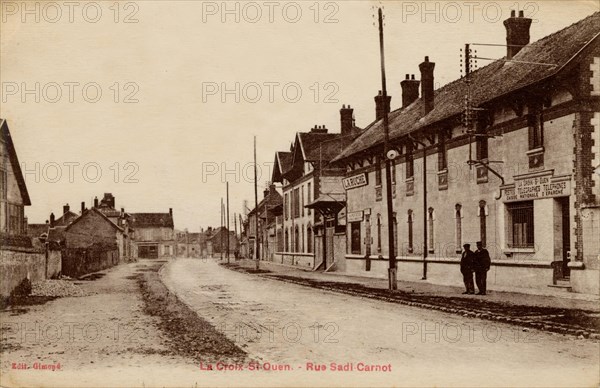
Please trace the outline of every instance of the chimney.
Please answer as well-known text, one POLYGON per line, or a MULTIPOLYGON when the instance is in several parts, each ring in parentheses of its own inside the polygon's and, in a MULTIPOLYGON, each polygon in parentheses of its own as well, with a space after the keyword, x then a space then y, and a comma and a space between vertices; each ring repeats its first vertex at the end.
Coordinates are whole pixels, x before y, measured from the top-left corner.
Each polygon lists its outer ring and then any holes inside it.
POLYGON ((63 206, 63 214, 66 214, 68 211, 69 213, 70 207, 68 203, 67 204, 63 206))
POLYGON ((409 106, 413 102, 419 97, 419 89, 420 81, 415 79, 414 73, 409 78, 409 74, 406 74, 405 80, 401 81, 402 95, 402 108, 409 106))
POLYGON ((172 208, 169 208, 169 213, 171 217, 173 216, 173 212, 172 208))
POLYGON ((384 100, 381 89, 376 97, 375 95, 376 113, 376 120, 378 120, 382 119, 385 113, 384 107, 385 108, 387 108, 387 112, 390 112, 390 108, 391 96, 386 96, 385 106, 384 104, 384 100))
POLYGON ((94 199, 94 208, 97 208, 98 206, 98 199, 96 196, 94 199))
POLYGON ((515 15, 515 10, 511 10, 511 17, 503 21, 507 33, 506 37, 507 47, 507 59, 512 59, 521 49, 525 45, 529 44, 530 40, 530 33, 529 31, 532 19, 524 17, 524 12, 520 10, 517 18, 515 15))
POLYGON ((81 203, 81 213, 83 214, 85 210, 85 203, 83 200, 81 203))
POLYGON ((50 227, 53 228, 55 223, 55 217, 54 213, 51 213, 50 216, 50 227))
POLYGON ((325 134, 329 131, 328 130, 325 125, 320 126, 316 125, 309 131, 312 133, 321 133, 325 134))
POLYGON ((265 199, 269 194, 270 192, 269 188, 265 188, 263 192, 264 196, 265 199))
POLYGON ((434 107, 434 72, 435 62, 429 62, 429 57, 425 55, 424 61, 419 66, 421 74, 421 97, 424 103, 424 110, 423 115, 428 114, 434 107))
POLYGON ((346 135, 351 133, 354 126, 353 110, 349 104, 347 107, 344 104, 341 110, 340 108, 341 135, 346 135))

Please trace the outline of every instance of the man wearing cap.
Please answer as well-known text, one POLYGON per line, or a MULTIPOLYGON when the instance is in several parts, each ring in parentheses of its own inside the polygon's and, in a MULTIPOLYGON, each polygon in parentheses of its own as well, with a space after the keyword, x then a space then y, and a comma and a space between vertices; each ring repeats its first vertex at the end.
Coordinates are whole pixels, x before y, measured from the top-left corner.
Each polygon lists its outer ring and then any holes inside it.
POLYGON ((463 247, 464 249, 461 257, 460 268, 461 272, 463 276, 463 280, 466 288, 466 291, 462 294, 474 294, 473 272, 474 258, 474 253, 470 249, 470 244, 464 244, 463 247))
POLYGON ((477 249, 474 254, 474 268, 476 279, 476 283, 479 291, 477 295, 486 295, 487 281, 487 272, 489 271, 491 263, 489 252, 483 246, 481 241, 477 241, 477 249))

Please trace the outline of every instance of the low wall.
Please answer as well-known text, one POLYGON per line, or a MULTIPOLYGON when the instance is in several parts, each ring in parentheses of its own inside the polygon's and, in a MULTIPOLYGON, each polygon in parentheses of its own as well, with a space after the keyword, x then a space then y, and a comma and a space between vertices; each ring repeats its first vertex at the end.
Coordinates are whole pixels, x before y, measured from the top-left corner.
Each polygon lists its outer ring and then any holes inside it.
POLYGON ((87 248, 66 248, 61 251, 62 257, 62 273, 67 276, 74 277, 79 277, 83 275, 99 271, 119 264, 119 249, 106 250, 87 248))
POLYGON ((300 253, 276 252, 273 256, 273 260, 268 260, 276 263, 305 268, 314 268, 315 264, 315 259, 313 254, 305 253, 300 253))
POLYGON ((0 251, 0 295, 4 297, 9 296, 12 290, 22 282, 25 278, 29 278, 31 282, 41 281, 45 279, 46 258, 44 252, 39 250, 23 248, 15 248, 3 247, 0 251))

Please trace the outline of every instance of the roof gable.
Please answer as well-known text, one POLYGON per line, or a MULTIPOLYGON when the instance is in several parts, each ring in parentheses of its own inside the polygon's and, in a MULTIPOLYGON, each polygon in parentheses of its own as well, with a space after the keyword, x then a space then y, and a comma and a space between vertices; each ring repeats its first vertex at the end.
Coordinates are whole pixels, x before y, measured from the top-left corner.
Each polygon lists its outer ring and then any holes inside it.
POLYGON ((131 218, 130 218, 133 228, 156 227, 163 227, 174 228, 173 216, 169 213, 130 213, 131 218))
POLYGON ((23 174, 20 165, 11 135, 9 130, 8 125, 6 120, 0 118, 0 128, 2 139, 5 141, 8 154, 9 154, 9 159, 18 185, 22 200, 24 205, 27 206, 31 205, 31 201, 28 192, 23 174))
POLYGON ((64 230, 67 231, 71 230, 73 226, 80 222, 82 220, 89 217, 94 214, 99 215, 101 219, 102 219, 115 229, 115 230, 123 232, 123 229, 118 226, 96 208, 90 208, 92 209, 87 209, 84 213, 68 225, 64 230))

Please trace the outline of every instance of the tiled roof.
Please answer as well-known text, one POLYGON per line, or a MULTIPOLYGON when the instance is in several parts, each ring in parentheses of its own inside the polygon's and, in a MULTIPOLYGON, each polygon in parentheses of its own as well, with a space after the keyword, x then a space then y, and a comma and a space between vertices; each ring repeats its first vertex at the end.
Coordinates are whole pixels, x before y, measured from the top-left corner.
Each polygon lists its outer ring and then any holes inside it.
POLYGON ((123 229, 110 220, 110 219, 99 210, 96 208, 86 209, 85 211, 82 215, 70 223, 65 227, 65 231, 68 231, 81 220, 85 217, 92 212, 96 213, 97 214, 114 228, 119 231, 123 232, 123 229))
MULTIPOLYGON (((270 209, 274 209, 274 208, 283 204, 283 198, 281 194, 273 187, 271 186, 269 194, 260 201, 258 205, 259 212, 262 213, 266 205, 270 209)), ((256 207, 250 211, 248 215, 251 215, 255 213, 256 207)))
POLYGON ((292 161, 293 156, 291 152, 277 152, 277 156, 280 164, 280 170, 281 172, 286 171, 291 167, 292 161))
MULTIPOLYGON (((557 74, 585 47, 598 37, 600 29, 600 12, 596 12, 588 17, 561 30, 525 46, 513 57, 513 61, 534 62, 558 65, 550 66, 512 62, 506 62, 505 58, 497 60, 486 66, 471 73, 471 95, 475 106, 482 104, 557 74)), ((468 88, 463 80, 457 80, 435 91, 433 110, 423 117, 423 102, 421 97, 407 107, 391 112, 389 116, 390 139, 395 139, 414 131, 461 113, 464 108, 464 97, 468 88)), ((384 134, 381 121, 377 121, 368 126, 364 133, 357 138, 352 144, 336 157, 335 162, 379 144, 383 143, 384 134)))
POLYGON ((65 237, 64 235, 65 233, 66 226, 56 226, 53 228, 49 228, 48 233, 47 241, 52 242, 60 242, 64 241, 65 237))
POLYGON ((79 215, 71 211, 67 211, 67 213, 64 213, 62 216, 55 220, 55 225, 62 226, 66 226, 70 224, 71 222, 79 217, 79 215))
POLYGON ((173 218, 170 213, 131 213, 131 218, 130 219, 131 223, 134 228, 153 227, 174 227, 173 218))
POLYGON ((28 224, 27 227, 27 235, 31 237, 39 237, 43 234, 48 232, 49 226, 49 224, 45 223, 41 224, 28 224))

